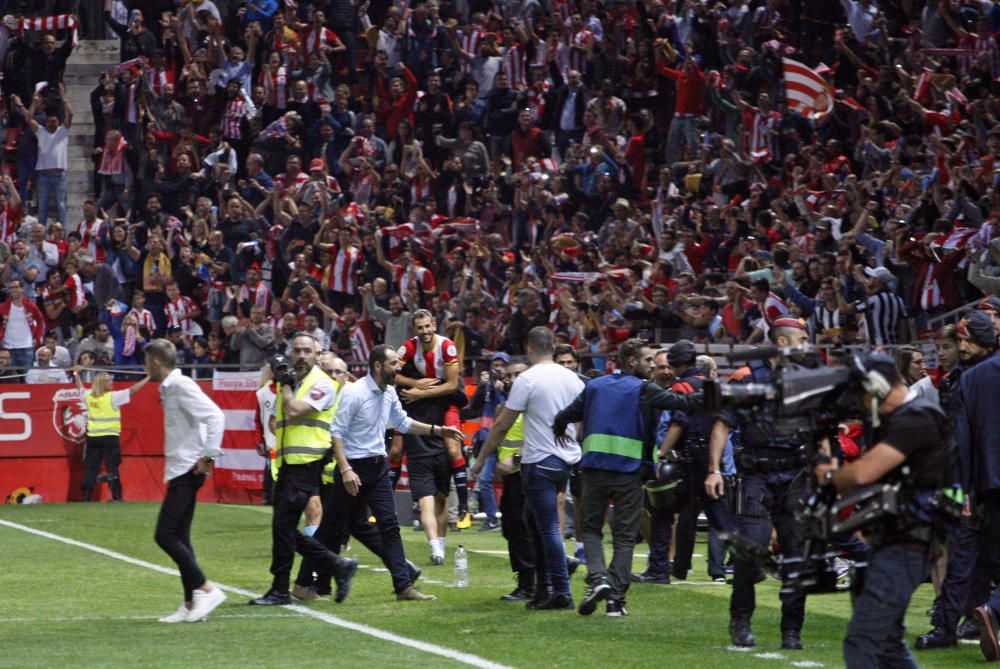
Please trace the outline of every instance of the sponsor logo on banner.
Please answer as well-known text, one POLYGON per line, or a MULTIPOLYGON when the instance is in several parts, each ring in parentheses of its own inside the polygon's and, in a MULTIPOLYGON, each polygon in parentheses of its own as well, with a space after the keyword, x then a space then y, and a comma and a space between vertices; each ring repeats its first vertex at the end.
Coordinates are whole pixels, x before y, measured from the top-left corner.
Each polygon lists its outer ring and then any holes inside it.
POLYGON ((213 374, 212 383, 212 389, 216 391, 244 391, 255 392, 261 385, 260 381, 261 377, 260 372, 256 371, 246 372, 225 372, 217 371, 213 374))
POLYGON ((64 439, 76 443, 81 443, 85 440, 86 434, 87 417, 86 406, 81 395, 76 388, 58 390, 52 397, 52 418, 54 430, 64 439))

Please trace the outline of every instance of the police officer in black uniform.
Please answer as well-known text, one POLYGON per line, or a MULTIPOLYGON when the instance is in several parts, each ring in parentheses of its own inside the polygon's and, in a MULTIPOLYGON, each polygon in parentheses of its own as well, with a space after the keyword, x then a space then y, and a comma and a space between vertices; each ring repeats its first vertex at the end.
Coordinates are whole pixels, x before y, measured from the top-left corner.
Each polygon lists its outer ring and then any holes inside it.
MULTIPOLYGON (((705 481, 709 467, 709 438, 713 425, 713 415, 707 410, 700 408, 691 411, 679 410, 672 412, 666 437, 659 453, 660 459, 671 459, 669 451, 674 451, 674 457, 685 463, 689 481, 696 482, 705 481)), ((694 548, 698 513, 703 509, 710 524, 716 531, 731 532, 736 529, 736 523, 727 504, 728 500, 710 498, 705 493, 704 486, 694 485, 679 512, 680 516, 677 523, 675 552, 672 568, 673 575, 684 581, 691 566, 691 559, 694 548)), ((670 389, 675 392, 685 394, 702 391, 705 378, 696 365, 697 350, 690 340, 679 340, 668 350, 668 360, 676 380, 670 389)))
POLYGON ((904 639, 904 617, 912 594, 928 576, 945 527, 939 510, 943 494, 958 480, 958 457, 945 414, 935 402, 924 399, 907 399, 907 390, 892 358, 884 353, 871 353, 860 362, 868 380, 864 382, 867 406, 869 398, 876 398, 879 422, 870 441, 873 445, 860 459, 840 469, 836 460, 815 466, 814 473, 819 484, 833 485, 839 493, 845 493, 870 484, 881 483, 900 484, 900 503, 908 510, 901 515, 887 516, 862 530, 872 548, 861 593, 854 602, 854 611, 843 646, 847 669, 870 669, 878 667, 916 667, 915 662, 904 639))
MULTIPOLYGON (((705 491, 712 500, 721 500, 724 490, 721 468, 721 459, 730 431, 740 428, 742 451, 737 461, 738 477, 734 497, 737 533, 758 544, 769 545, 772 522, 784 557, 801 557, 802 545, 794 530, 793 508, 806 494, 806 481, 800 452, 803 446, 795 431, 784 420, 771 418, 775 414, 768 409, 754 413, 725 409, 718 414, 710 435, 709 470, 705 480, 705 491)), ((734 578, 730 606, 730 632, 732 643, 739 647, 753 647, 755 643, 750 621, 755 607, 755 585, 759 572, 753 563, 737 556, 734 560, 734 578)), ((801 649, 801 632, 805 608, 805 595, 801 592, 781 593, 782 609, 781 619, 782 649, 801 649)), ((768 334, 774 344, 780 347, 805 345, 809 341, 805 324, 793 318, 780 318, 772 324, 768 334)), ((730 376, 730 383, 772 383, 775 359, 764 361, 754 360, 730 376)))

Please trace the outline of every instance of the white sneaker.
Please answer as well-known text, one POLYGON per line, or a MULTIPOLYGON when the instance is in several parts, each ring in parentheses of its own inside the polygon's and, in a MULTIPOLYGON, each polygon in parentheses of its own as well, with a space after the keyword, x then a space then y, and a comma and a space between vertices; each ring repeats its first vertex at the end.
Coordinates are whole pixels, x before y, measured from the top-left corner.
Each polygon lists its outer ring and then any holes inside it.
POLYGON ((165 623, 181 623, 186 621, 189 613, 189 609, 187 609, 185 604, 182 603, 176 612, 167 616, 160 618, 158 622, 165 623))
POLYGON ((193 594, 193 605, 188 614, 185 622, 200 622, 206 618, 212 611, 226 599, 225 593, 219 587, 215 587, 210 591, 206 592, 201 590, 195 590, 193 594))

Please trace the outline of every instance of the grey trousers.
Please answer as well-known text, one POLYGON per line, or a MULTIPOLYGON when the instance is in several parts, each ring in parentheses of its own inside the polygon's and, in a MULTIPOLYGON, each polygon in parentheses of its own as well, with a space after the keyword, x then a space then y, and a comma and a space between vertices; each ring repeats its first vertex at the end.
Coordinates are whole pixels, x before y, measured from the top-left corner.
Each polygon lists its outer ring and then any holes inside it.
POLYGON ((630 582, 634 546, 643 507, 643 484, 640 476, 636 473, 629 474, 599 470, 582 470, 582 494, 581 498, 582 532, 588 571, 587 583, 592 584, 606 577, 612 588, 610 600, 624 601, 630 582), (603 528, 609 501, 614 504, 614 511, 611 521, 613 552, 610 567, 606 567, 603 545, 603 528))

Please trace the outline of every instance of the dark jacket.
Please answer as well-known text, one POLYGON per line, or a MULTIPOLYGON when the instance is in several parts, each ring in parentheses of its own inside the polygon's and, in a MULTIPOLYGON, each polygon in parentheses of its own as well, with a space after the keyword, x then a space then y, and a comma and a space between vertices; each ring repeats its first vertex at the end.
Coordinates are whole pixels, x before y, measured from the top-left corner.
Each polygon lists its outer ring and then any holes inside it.
POLYGON ((995 355, 963 372, 954 399, 955 412, 952 416, 962 472, 963 489, 981 495, 990 491, 1000 490, 1000 413, 996 412, 997 390, 997 380, 1000 376, 1000 357, 995 355))

